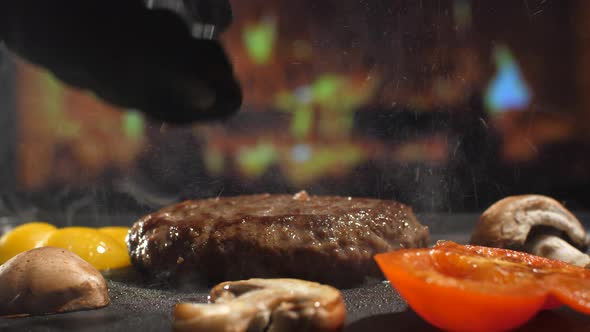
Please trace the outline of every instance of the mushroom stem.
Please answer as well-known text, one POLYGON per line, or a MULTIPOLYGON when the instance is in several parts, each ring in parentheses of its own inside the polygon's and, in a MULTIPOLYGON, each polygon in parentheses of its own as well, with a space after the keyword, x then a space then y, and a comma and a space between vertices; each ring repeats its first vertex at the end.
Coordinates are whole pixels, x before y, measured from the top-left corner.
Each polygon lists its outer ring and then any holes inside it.
POLYGON ((328 286, 296 279, 250 279, 219 284, 212 289, 209 298, 212 304, 181 303, 176 306, 174 312, 174 330, 178 332, 200 331, 237 332, 293 332, 297 331, 320 332, 331 332, 340 331, 345 320, 346 308, 340 292, 336 289, 328 286))
POLYGON ((563 239, 555 235, 543 234, 535 237, 530 241, 528 241, 526 251, 536 255, 556 260, 563 261, 567 263, 587 268, 590 268, 590 256, 582 252, 563 239))

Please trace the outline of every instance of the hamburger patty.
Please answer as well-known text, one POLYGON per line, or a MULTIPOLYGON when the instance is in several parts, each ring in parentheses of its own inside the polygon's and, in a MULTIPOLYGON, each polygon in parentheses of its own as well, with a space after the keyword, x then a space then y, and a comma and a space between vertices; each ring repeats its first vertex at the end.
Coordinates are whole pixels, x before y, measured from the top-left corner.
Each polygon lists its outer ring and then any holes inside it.
POLYGON ((158 275, 196 274, 212 282, 252 278, 291 277, 344 286, 363 281, 366 276, 382 277, 372 258, 374 254, 402 248, 424 247, 428 244, 429 236, 428 228, 420 224, 409 207, 395 201, 331 196, 309 196, 304 191, 293 196, 267 194, 187 201, 163 209, 143 217, 134 224, 128 237, 128 245, 132 262, 138 269, 158 275))

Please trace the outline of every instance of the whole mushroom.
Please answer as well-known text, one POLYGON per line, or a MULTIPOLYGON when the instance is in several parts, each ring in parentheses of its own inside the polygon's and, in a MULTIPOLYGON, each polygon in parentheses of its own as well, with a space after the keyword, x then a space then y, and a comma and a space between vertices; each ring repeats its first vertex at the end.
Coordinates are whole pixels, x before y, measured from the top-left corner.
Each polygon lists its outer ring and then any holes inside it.
POLYGON ((550 197, 539 195, 523 195, 521 196, 511 196, 498 201, 486 210, 482 215, 471 238, 471 244, 493 247, 504 248, 527 252, 535 255, 562 261, 586 268, 590 267, 590 257, 584 253, 588 247, 589 242, 584 228, 577 218, 561 204, 550 197))
POLYGON ((106 283, 102 275, 91 265, 72 252, 64 249, 49 247, 44 247, 22 252, 0 266, 0 316, 15 315, 46 314, 104 307, 110 303, 106 283))
POLYGON ((340 292, 333 287, 296 279, 251 279, 247 280, 221 283, 212 289, 209 296, 210 304, 182 303, 176 306, 174 312, 174 331, 240 332, 328 332, 341 330, 346 316, 346 308, 340 292))

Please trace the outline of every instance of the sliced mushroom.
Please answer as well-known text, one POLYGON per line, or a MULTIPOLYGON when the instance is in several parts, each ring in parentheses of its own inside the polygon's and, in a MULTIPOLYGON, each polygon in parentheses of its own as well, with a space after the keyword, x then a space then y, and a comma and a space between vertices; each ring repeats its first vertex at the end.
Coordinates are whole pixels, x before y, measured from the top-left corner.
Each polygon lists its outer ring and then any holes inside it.
POLYGON ((243 332, 296 332, 325 332, 341 330, 346 316, 346 308, 340 292, 335 288, 317 283, 294 279, 252 279, 248 280, 221 283, 212 289, 209 296, 209 301, 213 304, 202 304, 184 303, 178 304, 174 310, 174 325, 175 331, 243 332))
POLYGON ((561 204, 552 198, 539 195, 524 195, 507 197, 495 203, 483 213, 471 239, 472 244, 518 250, 588 268, 590 264, 590 257, 582 252, 587 249, 589 242, 583 227, 576 217, 561 204))
POLYGON ((24 252, 19 254, 0 266, 0 316, 12 315, 47 314, 103 307, 109 304, 109 300, 106 282, 98 270, 75 254, 64 249, 49 247, 43 247, 24 252))

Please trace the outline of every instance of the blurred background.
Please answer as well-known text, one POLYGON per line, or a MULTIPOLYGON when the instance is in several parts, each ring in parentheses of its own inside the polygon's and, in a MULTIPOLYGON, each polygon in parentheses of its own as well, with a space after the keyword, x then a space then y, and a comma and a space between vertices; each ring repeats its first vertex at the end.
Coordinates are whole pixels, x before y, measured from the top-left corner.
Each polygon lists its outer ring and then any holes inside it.
POLYGON ((400 200, 420 212, 480 212, 497 199, 517 193, 539 193, 553 196, 574 210, 590 209, 590 2, 582 0, 508 0, 486 1, 454 0, 419 1, 401 0, 298 0, 233 0, 235 23, 220 37, 233 62, 245 94, 241 111, 227 122, 175 127, 151 122, 135 111, 118 109, 85 92, 64 85, 47 72, 4 51, 0 52, 0 155, 2 194, 0 212, 25 218, 48 218, 57 213, 72 221, 79 215, 90 215, 99 222, 107 215, 146 213, 167 204, 186 199, 267 192, 291 193, 304 189, 313 194, 351 195, 400 200))

